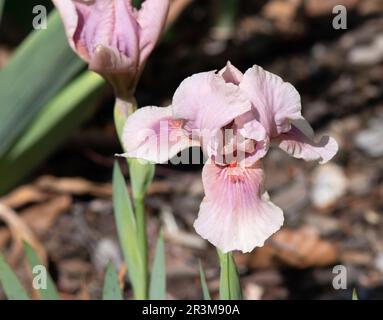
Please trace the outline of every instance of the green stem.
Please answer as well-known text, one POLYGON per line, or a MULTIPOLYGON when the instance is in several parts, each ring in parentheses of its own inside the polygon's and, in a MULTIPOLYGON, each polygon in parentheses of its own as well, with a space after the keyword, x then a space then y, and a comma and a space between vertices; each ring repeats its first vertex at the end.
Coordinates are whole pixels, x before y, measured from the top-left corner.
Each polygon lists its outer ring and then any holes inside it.
POLYGON ((144 202, 144 198, 133 198, 137 227, 137 237, 138 241, 139 249, 142 255, 143 268, 142 272, 143 276, 142 283, 143 289, 145 293, 145 299, 149 298, 148 297, 148 279, 149 275, 148 268, 148 244, 147 237, 146 222, 146 218, 144 202))
POLYGON ((137 108, 137 103, 135 98, 134 97, 130 97, 130 98, 126 100, 122 100, 117 98, 115 103, 114 110, 114 119, 116 131, 121 144, 122 146, 122 136, 123 130, 127 117, 134 112, 137 108))
MULTIPOLYGON (((135 180, 141 180, 136 175, 137 164, 138 160, 133 159, 129 159, 128 163, 129 167, 133 192, 133 200, 137 231, 137 238, 139 247, 139 251, 141 255, 142 267, 140 274, 142 278, 140 282, 141 286, 134 293, 135 298, 144 300, 148 299, 148 280, 149 276, 148 269, 148 249, 146 225, 146 221, 144 199, 145 190, 139 190, 138 192, 136 185, 141 183, 135 180)), ((137 109, 137 104, 135 98, 131 97, 125 101, 117 98, 114 110, 115 125, 118 136, 122 146, 122 136, 123 130, 127 117, 137 109)))
POLYGON ((220 298, 223 300, 238 300, 242 299, 242 294, 239 275, 233 258, 232 253, 223 253, 218 250, 218 256, 219 254, 221 272, 220 275, 220 298))

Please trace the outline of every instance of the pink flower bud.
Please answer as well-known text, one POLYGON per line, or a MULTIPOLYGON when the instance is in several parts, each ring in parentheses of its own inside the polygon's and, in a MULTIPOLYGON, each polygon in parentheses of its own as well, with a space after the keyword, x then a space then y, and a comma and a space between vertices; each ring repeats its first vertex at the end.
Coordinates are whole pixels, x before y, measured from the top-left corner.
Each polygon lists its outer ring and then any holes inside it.
POLYGON ((158 41, 165 25, 169 7, 169 0, 146 0, 139 10, 133 7, 131 0, 53 0, 63 20, 67 37, 72 48, 80 57, 88 63, 90 69, 100 74, 113 85, 117 96, 123 98, 133 94, 146 60, 158 41))

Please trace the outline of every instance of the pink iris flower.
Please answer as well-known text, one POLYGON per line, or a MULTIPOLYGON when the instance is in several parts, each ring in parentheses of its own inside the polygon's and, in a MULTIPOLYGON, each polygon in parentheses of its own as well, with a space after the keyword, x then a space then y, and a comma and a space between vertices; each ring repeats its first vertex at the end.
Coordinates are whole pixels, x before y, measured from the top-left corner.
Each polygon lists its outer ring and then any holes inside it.
POLYGON ((264 174, 260 159, 265 156, 271 144, 277 146, 292 156, 306 160, 318 160, 321 164, 329 161, 336 153, 338 149, 336 141, 330 137, 322 137, 317 143, 313 138, 313 130, 301 114, 301 106, 300 95, 292 85, 283 81, 280 77, 255 66, 242 73, 228 62, 226 67, 218 73, 214 71, 196 74, 184 80, 174 94, 172 105, 166 108, 146 107, 140 109, 128 118, 123 135, 123 141, 126 152, 123 156, 143 159, 162 164, 184 149, 193 146, 200 146, 208 159, 203 168, 202 176, 205 193, 194 227, 199 234, 224 252, 236 250, 248 252, 259 246, 282 226, 284 218, 282 210, 271 202, 267 193, 264 189, 264 174))
POLYGON ((100 74, 112 84, 118 96, 123 96, 131 95, 134 91, 146 60, 159 39, 165 24, 168 12, 170 0, 146 0, 142 5, 140 11, 133 7, 131 0, 53 0, 63 20, 67 37, 72 48, 80 57, 88 63, 90 69, 100 74))

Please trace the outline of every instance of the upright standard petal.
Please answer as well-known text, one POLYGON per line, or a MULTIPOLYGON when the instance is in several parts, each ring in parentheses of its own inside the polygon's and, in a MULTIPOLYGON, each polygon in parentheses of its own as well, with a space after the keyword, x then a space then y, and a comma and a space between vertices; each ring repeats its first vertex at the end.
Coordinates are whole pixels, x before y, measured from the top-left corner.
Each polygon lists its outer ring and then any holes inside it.
POLYGON ((223 77, 226 82, 236 84, 234 85, 239 85, 243 78, 243 73, 239 70, 233 65, 232 65, 230 61, 228 61, 225 67, 221 70, 220 70, 219 74, 223 77))
POLYGON ((199 131, 200 136, 204 139, 203 144, 206 145, 217 133, 221 128, 230 123, 238 116, 250 110, 251 106, 250 101, 243 96, 238 86, 231 83, 226 83, 222 77, 213 71, 196 74, 184 80, 176 91, 173 98, 173 113, 175 119, 181 119, 185 120, 185 128, 190 131, 199 131))
POLYGON ((249 252, 258 246, 262 246, 266 240, 282 226, 283 222, 283 214, 282 210, 273 204, 263 192, 263 185, 264 177, 263 170, 259 167, 246 168, 234 167, 220 167, 211 163, 207 163, 204 167, 202 176, 205 192, 205 197, 201 205, 198 217, 194 224, 196 231, 204 238, 224 252, 239 250, 243 252, 249 252))
POLYGON ((241 82, 239 85, 241 89, 252 102, 252 110, 256 119, 262 124, 271 138, 290 130, 290 126, 291 120, 297 119, 301 117, 301 103, 300 96, 296 89, 289 83, 283 81, 280 77, 265 70, 258 66, 254 66, 245 73, 241 82))
MULTIPOLYGON (((100 0, 95 0, 91 7, 91 12, 86 20, 82 29, 78 30, 81 41, 86 44, 90 58, 90 69, 95 64, 91 61, 95 59, 100 60, 98 56, 100 46, 110 48, 109 53, 121 56, 111 59, 116 63, 102 63, 110 66, 107 70, 94 70, 98 72, 104 71, 104 73, 115 72, 124 72, 129 66, 127 63, 138 65, 139 54, 138 43, 138 26, 132 11, 132 7, 124 0, 112 0, 108 1, 100 0)), ((106 55, 102 53, 102 58, 106 55)))
POLYGON ((240 150, 242 153, 239 164, 243 167, 247 167, 251 166, 266 155, 269 149, 270 141, 264 128, 261 123, 254 119, 243 123, 240 116, 236 121, 238 128, 238 132, 239 136, 243 137, 245 147, 240 150), (246 147, 251 143, 252 148, 246 147))
POLYGON ((216 163, 222 165, 228 165, 234 162, 243 167, 248 167, 253 165, 260 159, 266 155, 269 147, 269 139, 265 130, 261 124, 256 120, 254 118, 250 119, 246 116, 251 112, 248 112, 236 118, 230 125, 226 126, 217 132, 217 134, 210 139, 207 144, 206 151, 207 155, 216 163))
POLYGON ((137 20, 140 27, 139 35, 140 59, 140 64, 144 63, 149 55, 152 51, 159 39, 161 35, 165 25, 168 14, 170 2, 169 0, 146 0, 142 5, 141 9, 139 10, 137 20))
POLYGON ((338 145, 336 141, 332 137, 326 136, 322 137, 318 143, 314 142, 310 137, 305 134, 293 125, 290 131, 279 136, 274 140, 278 145, 281 149, 296 158, 303 159, 307 161, 311 161, 318 160, 320 164, 326 163, 334 157, 338 150, 338 145))
POLYGON ((123 145, 126 153, 122 155, 131 158, 143 159, 151 162, 162 163, 170 159, 179 152, 186 148, 199 145, 198 142, 191 140, 182 127, 182 121, 173 120, 172 115, 172 106, 166 108, 154 107, 145 107, 140 109, 127 118, 122 137, 123 145))
POLYGON ((79 42, 79 37, 80 31, 84 25, 86 20, 90 13, 90 7, 83 3, 77 1, 69 0, 52 0, 59 13, 64 25, 66 35, 69 43, 71 47, 80 57, 86 61, 89 61, 89 56, 88 51, 85 44, 79 42))
POLYGON ((121 98, 125 98, 134 92, 141 71, 140 66, 139 31, 139 27, 136 17, 136 12, 130 1, 126 0, 54 0, 55 5, 59 11, 63 21, 69 42, 74 51, 89 64, 89 69, 99 73, 113 85, 116 95, 121 98))

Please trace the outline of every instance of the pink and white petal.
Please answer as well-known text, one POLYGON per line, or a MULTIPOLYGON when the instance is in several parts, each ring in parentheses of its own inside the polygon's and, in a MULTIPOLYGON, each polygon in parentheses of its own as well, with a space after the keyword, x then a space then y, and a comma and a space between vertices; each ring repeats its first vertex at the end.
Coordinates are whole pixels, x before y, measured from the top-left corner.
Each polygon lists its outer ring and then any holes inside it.
POLYGON ((238 152, 239 163, 241 167, 246 167, 251 166, 266 155, 269 148, 269 138, 267 134, 265 129, 261 123, 255 120, 251 112, 249 112, 235 119, 235 123, 238 129, 238 152))
POLYGON ((268 136, 266 130, 261 123, 253 118, 254 119, 248 119, 247 116, 250 113, 247 113, 243 116, 239 116, 241 117, 236 118, 235 123, 238 129, 238 131, 242 136, 246 138, 251 139, 258 141, 262 141, 268 139, 268 136))
POLYGON ((114 11, 115 19, 114 31, 111 46, 118 48, 118 50, 127 56, 136 63, 138 68, 139 57, 140 53, 139 42, 139 25, 136 19, 136 14, 135 9, 129 1, 123 0, 113 0, 115 3, 114 11))
POLYGON ((295 127, 303 133, 304 135, 313 140, 315 136, 314 130, 313 129, 306 119, 303 116, 297 119, 291 120, 291 125, 295 127))
POLYGON ((92 6, 90 12, 87 18, 84 22, 84 25, 80 33, 79 38, 80 42, 84 43, 86 46, 90 55, 92 55, 97 46, 101 45, 106 46, 110 46, 112 43, 115 25, 115 0, 109 1, 96 0, 92 2, 89 2, 89 6, 92 6))
POLYGON ((161 35, 165 25, 167 18, 170 4, 170 0, 146 0, 142 5, 139 11, 137 20, 140 27, 140 37, 139 42, 140 52, 140 59, 141 63, 144 63, 158 41, 161 35))
POLYGON ((334 157, 338 150, 338 145, 336 141, 332 137, 326 136, 322 137, 318 143, 315 142, 300 131, 300 130, 293 126, 290 131, 277 137, 275 141, 281 149, 294 157, 299 159, 303 159, 307 161, 311 161, 318 160, 320 164, 326 163, 334 157))
POLYGON ((168 160, 184 149, 196 145, 196 142, 190 140, 181 127, 179 122, 174 122, 172 118, 172 106, 166 108, 152 107, 145 107, 140 109, 131 115, 127 120, 124 129, 122 139, 125 152, 122 156, 141 159, 156 163, 162 163, 168 160))
POLYGON ((75 36, 76 32, 79 27, 84 24, 84 19, 81 15, 88 14, 87 9, 80 5, 77 9, 77 2, 70 0, 52 0, 59 13, 64 25, 66 35, 69 43, 73 50, 77 51, 75 40, 75 36))
POLYGON ((136 68, 135 61, 129 57, 120 52, 115 48, 110 46, 98 45, 94 50, 89 63, 89 69, 105 76, 107 78, 109 74, 116 73, 123 73, 126 78, 129 76, 126 74, 136 74, 136 68))
POLYGON ((226 82, 235 84, 236 85, 240 85, 238 84, 242 81, 243 75, 243 73, 238 69, 234 66, 232 65, 230 61, 228 61, 226 65, 223 69, 219 71, 219 75, 221 75, 226 82))
POLYGON ((270 146, 269 139, 266 139, 261 141, 247 140, 246 143, 250 142, 249 141, 253 142, 253 145, 251 149, 248 148, 244 149, 246 151, 241 150, 238 154, 237 156, 239 160, 239 166, 245 168, 252 166, 255 164, 261 159, 266 156, 270 146), (241 155, 241 153, 243 154, 245 155, 241 155))
MULTIPOLYGON (((251 103, 241 92, 238 86, 231 83, 226 83, 223 78, 213 71, 196 74, 184 80, 176 91, 173 98, 173 106, 174 118, 186 120, 186 128, 189 130, 203 130, 212 131, 220 129, 234 120, 235 118, 251 109, 251 103)), ((210 133, 213 137, 217 132, 210 133)))
POLYGON ((290 127, 290 120, 301 118, 301 103, 300 96, 296 89, 289 83, 285 82, 278 76, 269 72, 258 66, 255 66, 246 71, 240 84, 239 85, 241 89, 251 101, 253 106, 253 110, 255 117, 264 127, 270 137, 274 137, 281 133, 289 131, 290 127))
POLYGON ((233 161, 231 158, 234 153, 235 143, 236 139, 234 133, 232 129, 221 129, 215 131, 215 135, 207 137, 206 134, 202 139, 203 147, 203 151, 206 156, 214 160, 214 162, 220 165, 224 165, 228 164, 227 161, 233 161))
POLYGON ((264 173, 260 167, 255 167, 246 169, 238 167, 233 168, 227 167, 223 168, 211 163, 207 163, 204 167, 202 177, 206 195, 201 204, 198 217, 194 224, 196 231, 204 238, 224 252, 239 250, 243 252, 250 252, 256 247, 263 246, 264 242, 274 233, 279 230, 283 223, 283 213, 281 209, 276 206, 264 195, 263 190, 264 173))
POLYGON ((89 8, 89 14, 85 17, 81 17, 83 22, 76 32, 76 47, 79 43, 87 47, 90 57, 99 45, 112 47, 134 60, 138 60, 138 25, 135 19, 132 6, 128 2, 121 0, 112 0, 108 1, 100 0, 87 3, 76 2, 76 7, 89 8))

